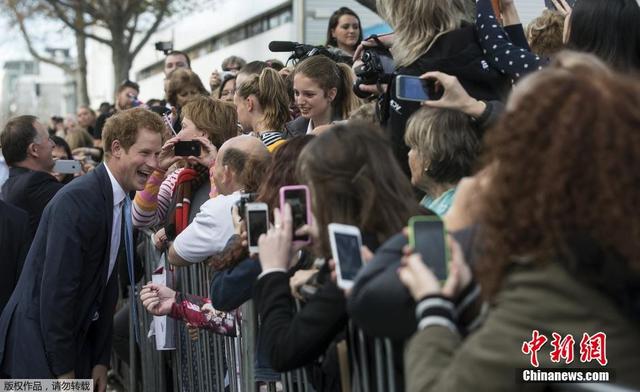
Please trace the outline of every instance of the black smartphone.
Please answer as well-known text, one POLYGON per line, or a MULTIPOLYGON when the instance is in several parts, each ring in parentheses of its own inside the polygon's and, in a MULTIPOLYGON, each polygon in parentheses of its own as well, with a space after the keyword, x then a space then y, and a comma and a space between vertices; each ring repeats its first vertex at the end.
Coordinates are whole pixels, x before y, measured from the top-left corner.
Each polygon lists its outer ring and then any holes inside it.
POLYGON ((301 236, 295 235, 295 231, 304 225, 311 223, 310 216, 310 200, 308 187, 304 185, 295 185, 293 186, 285 186, 280 188, 280 203, 281 211, 284 211, 285 204, 289 204, 291 207, 293 222, 293 228, 294 232, 293 237, 293 242, 304 243, 309 243, 310 239, 308 235, 301 236))
POLYGON ((432 271, 438 280, 445 281, 448 275, 449 260, 448 249, 446 245, 446 234, 443 222, 438 217, 426 216, 415 216, 410 219, 409 224, 409 243, 415 251, 420 254, 424 262, 432 271))
POLYGON ((196 140, 190 141, 178 141, 174 146, 174 154, 177 156, 193 156, 198 157, 201 153, 201 146, 200 142, 196 140))
MULTIPOLYGON (((548 9, 552 11, 556 11, 557 9, 554 4, 552 0, 545 0, 545 5, 548 9)), ((577 0, 565 0, 569 5, 572 8, 574 8, 577 0)))
POLYGON ((246 203, 246 215, 247 231, 249 250, 252 253, 258 253, 258 240, 261 235, 267 233, 269 220, 268 219, 268 206, 264 203, 246 203))

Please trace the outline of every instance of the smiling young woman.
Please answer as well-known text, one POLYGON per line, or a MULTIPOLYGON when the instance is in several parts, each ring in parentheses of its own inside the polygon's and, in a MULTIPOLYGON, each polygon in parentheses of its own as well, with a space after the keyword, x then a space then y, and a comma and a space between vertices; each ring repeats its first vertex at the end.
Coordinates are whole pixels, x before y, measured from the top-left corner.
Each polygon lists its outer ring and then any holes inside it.
POLYGON ((332 47, 339 48, 348 55, 353 55, 357 47, 363 38, 360 19, 354 11, 346 7, 341 7, 333 13, 329 20, 327 31, 326 47, 332 47))

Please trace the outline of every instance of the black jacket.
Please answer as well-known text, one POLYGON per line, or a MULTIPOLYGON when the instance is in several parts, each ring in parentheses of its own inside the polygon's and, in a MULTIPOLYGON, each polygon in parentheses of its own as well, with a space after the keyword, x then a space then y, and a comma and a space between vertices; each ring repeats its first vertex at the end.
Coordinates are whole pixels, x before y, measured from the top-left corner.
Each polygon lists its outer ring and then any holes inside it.
MULTIPOLYGON (((483 52, 477 41, 473 25, 464 25, 463 27, 445 34, 438 38, 429 50, 411 65, 396 69, 395 75, 406 75, 418 76, 430 71, 439 71, 457 77, 462 85, 471 96, 480 100, 499 100, 504 99, 511 85, 508 78, 502 75, 485 61, 483 52)), ((404 144, 404 134, 407 122, 410 116, 421 107, 419 102, 398 100, 396 96, 395 76, 392 81, 380 105, 380 112, 382 123, 388 130, 396 157, 406 173, 410 173, 407 160, 408 147, 404 144)))
POLYGON ((15 287, 31 242, 31 237, 29 233, 28 220, 28 214, 24 211, 8 204, 0 200, 0 309, 0 313, 9 299, 15 287))
POLYGON ((77 378, 90 378, 92 368, 98 364, 109 365, 113 319, 117 297, 117 274, 115 268, 107 282, 113 210, 113 191, 105 166, 101 164, 93 171, 69 184, 52 199, 45 210, 16 287, 0 318, 0 371, 15 378, 53 378, 73 370, 77 378))
POLYGON ((27 212, 29 216, 29 231, 32 238, 35 234, 42 214, 47 204, 53 197, 65 184, 58 182, 55 177, 46 172, 36 171, 20 167, 11 167, 9 177, 3 186, 2 193, 5 201, 27 212))
POLYGON ((285 124, 285 128, 283 134, 283 138, 288 139, 293 137, 302 135, 306 135, 310 120, 300 116, 299 117, 285 124))

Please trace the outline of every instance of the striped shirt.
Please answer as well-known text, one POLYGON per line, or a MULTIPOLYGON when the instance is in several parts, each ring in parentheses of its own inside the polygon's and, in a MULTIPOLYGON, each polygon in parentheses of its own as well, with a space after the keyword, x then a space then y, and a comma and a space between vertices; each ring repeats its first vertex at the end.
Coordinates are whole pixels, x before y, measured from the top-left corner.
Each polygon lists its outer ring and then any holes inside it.
POLYGON ((178 168, 164 179, 164 173, 158 171, 154 171, 147 182, 143 191, 137 191, 132 207, 133 226, 139 228, 148 228, 164 222, 171 204, 173 194, 177 181, 179 175, 183 168, 178 168))

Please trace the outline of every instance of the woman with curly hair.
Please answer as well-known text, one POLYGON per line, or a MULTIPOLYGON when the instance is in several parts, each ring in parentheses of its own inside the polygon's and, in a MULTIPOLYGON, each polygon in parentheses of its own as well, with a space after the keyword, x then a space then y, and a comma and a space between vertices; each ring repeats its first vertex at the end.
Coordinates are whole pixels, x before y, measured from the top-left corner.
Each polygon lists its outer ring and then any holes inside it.
MULTIPOLYGON (((607 71, 599 61, 587 54, 581 58, 563 55, 562 68, 552 66, 525 79, 515 88, 504 117, 487 135, 486 159, 489 165, 479 201, 479 231, 481 246, 476 254, 476 262, 468 266, 460 246, 454 246, 449 278, 442 288, 417 255, 407 255, 398 274, 417 302, 418 331, 408 344, 405 359, 408 391, 451 390, 511 390, 515 388, 514 369, 590 367, 616 370, 616 383, 633 388, 640 388, 640 356, 640 250, 637 239, 640 235, 640 214, 633 213, 639 204, 640 164, 640 84, 635 80, 607 71), (475 291, 470 266, 474 271, 489 307, 484 324, 463 340, 459 331, 469 330, 471 317, 461 308, 465 294, 475 291), (584 363, 585 347, 596 343, 598 338, 602 344, 598 362, 584 363), (531 345, 540 334, 545 343, 535 356, 531 345), (562 343, 568 348, 555 358, 551 351, 562 343)), ((536 383, 540 391, 548 386, 536 383)))

